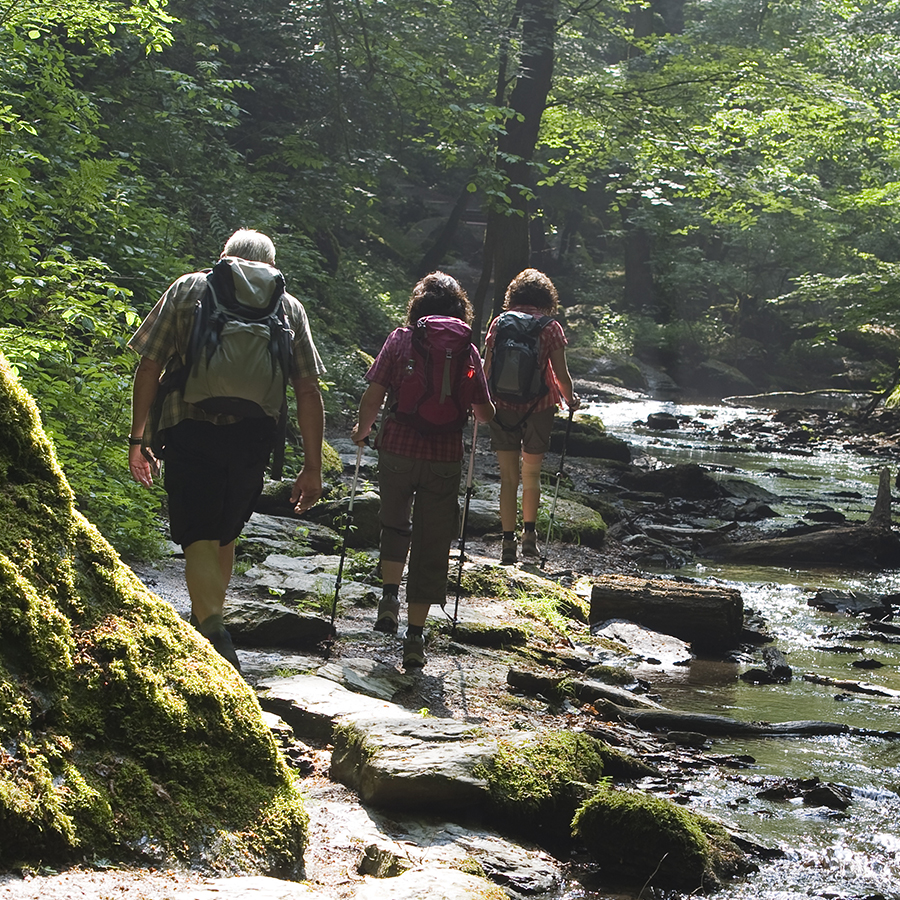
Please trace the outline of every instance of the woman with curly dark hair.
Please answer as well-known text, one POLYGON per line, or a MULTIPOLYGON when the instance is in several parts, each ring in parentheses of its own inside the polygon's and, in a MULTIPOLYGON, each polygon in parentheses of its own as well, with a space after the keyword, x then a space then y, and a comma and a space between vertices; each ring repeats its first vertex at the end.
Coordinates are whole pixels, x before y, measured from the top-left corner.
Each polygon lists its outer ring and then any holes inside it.
MULTIPOLYGON (((490 426, 492 448, 497 454, 501 480, 500 497, 500 513, 503 532, 501 564, 508 565, 517 562, 516 524, 521 462, 523 536, 522 540, 523 556, 538 557, 536 521, 540 498, 540 474, 544 455, 549 448, 553 420, 561 402, 565 402, 569 409, 578 409, 580 401, 574 390, 566 359, 566 339, 562 327, 555 319, 545 318, 540 332, 539 364, 547 391, 535 401, 519 404, 496 398, 497 414, 490 426)), ((538 270, 529 267, 518 274, 508 286, 503 309, 536 319, 553 316, 558 311, 558 293, 550 278, 538 270)), ((485 368, 490 373, 498 325, 503 317, 502 313, 490 325, 486 340, 485 368)))
MULTIPOLYGON (((425 666, 424 627, 431 603, 445 604, 450 546, 456 533, 459 512, 458 497, 463 453, 462 422, 448 430, 432 430, 421 422, 412 421, 398 411, 398 398, 405 380, 415 376, 414 366, 422 364, 413 347, 413 332, 420 323, 459 330, 462 321, 467 342, 472 312, 466 293, 453 277, 437 271, 422 278, 414 287, 408 307, 406 324, 390 334, 366 376, 369 384, 361 400, 357 423, 350 436, 359 446, 366 440, 384 404, 386 410, 375 444, 379 454, 378 472, 381 497, 381 530, 380 559, 383 589, 374 629, 392 635, 398 631, 400 585, 408 554, 409 558, 406 595, 408 624, 403 649, 403 667, 408 670, 425 666)), ((489 422, 494 414, 478 350, 468 342, 471 365, 470 405, 478 422, 489 422)))

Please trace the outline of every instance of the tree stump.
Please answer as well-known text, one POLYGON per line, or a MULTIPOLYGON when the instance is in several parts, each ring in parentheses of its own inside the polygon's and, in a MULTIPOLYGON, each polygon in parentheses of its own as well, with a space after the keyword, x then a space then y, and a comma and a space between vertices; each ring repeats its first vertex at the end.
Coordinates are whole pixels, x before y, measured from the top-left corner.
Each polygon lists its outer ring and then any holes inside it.
POLYGON ((627 576, 608 575, 595 581, 591 593, 590 623, 595 624, 611 619, 626 619, 690 643, 695 651, 718 653, 733 648, 738 644, 743 628, 743 605, 741 593, 736 589, 663 579, 645 579, 627 576))

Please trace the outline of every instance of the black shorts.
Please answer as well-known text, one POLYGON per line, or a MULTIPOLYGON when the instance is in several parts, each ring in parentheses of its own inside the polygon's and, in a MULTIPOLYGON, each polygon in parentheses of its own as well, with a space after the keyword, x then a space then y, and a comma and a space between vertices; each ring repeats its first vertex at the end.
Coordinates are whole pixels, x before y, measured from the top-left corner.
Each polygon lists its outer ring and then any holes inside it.
POLYGON ((254 419, 246 418, 228 426, 187 419, 167 430, 164 480, 168 499, 171 539, 185 547, 199 540, 214 540, 225 546, 236 538, 251 515, 262 490, 264 473, 273 447, 276 423, 269 417, 254 419))

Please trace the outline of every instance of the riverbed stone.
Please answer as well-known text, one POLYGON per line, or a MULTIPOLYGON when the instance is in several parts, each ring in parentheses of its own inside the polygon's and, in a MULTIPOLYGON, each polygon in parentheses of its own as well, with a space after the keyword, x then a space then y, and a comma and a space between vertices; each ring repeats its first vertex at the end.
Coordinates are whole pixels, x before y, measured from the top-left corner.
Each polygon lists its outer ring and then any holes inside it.
POLYGON ((396 878, 366 880, 354 893, 355 900, 435 900, 500 900, 507 895, 486 879, 451 868, 430 867, 406 872, 396 878))
POLYGON ((459 721, 411 715, 403 711, 393 718, 388 711, 371 717, 361 714, 343 716, 334 724, 330 777, 355 791, 363 802, 387 809, 418 810, 439 813, 482 805, 488 798, 488 783, 474 773, 477 767, 485 764, 496 754, 497 742, 478 728, 459 721))
POLYGON ((345 518, 349 510, 349 498, 317 504, 305 513, 305 518, 312 522, 324 524, 336 530, 343 538, 346 532, 347 545, 355 549, 378 547, 381 527, 379 519, 380 495, 374 490, 358 491, 354 499, 352 514, 352 526, 349 530, 345 529, 345 518))
POLYGON ((227 626, 236 644, 258 647, 306 648, 316 645, 330 636, 333 631, 328 620, 320 616, 302 613, 278 602, 242 597, 229 600, 227 608, 227 626))
POLYGON ((734 648, 740 640, 743 624, 743 602, 740 592, 732 588, 660 578, 645 579, 628 576, 609 575, 597 578, 592 586, 590 620, 592 624, 612 619, 626 619, 690 643, 695 650, 721 651, 734 648))
MULTIPOLYGON (((323 610, 329 609, 334 596, 340 559, 338 555, 317 555, 298 558, 275 552, 247 571, 245 578, 261 593, 268 593, 278 596, 282 602, 293 600, 314 604, 323 610)), ((339 596, 344 601, 374 605, 378 595, 373 587, 353 580, 345 572, 341 582, 339 596)))

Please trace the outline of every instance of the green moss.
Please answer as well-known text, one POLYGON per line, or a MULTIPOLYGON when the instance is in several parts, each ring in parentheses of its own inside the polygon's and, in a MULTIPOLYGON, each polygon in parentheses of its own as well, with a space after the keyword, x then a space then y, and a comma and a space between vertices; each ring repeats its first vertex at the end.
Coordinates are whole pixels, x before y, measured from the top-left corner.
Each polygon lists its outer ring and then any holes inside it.
POLYGON ((245 845, 252 847, 260 871, 301 871, 306 815, 252 690, 170 606, 148 592, 92 525, 73 509, 71 493, 42 432, 37 411, 0 356, 0 520, 0 546, 0 865, 38 861, 55 865, 90 853, 127 858, 149 845, 180 858, 208 857, 215 845, 230 866, 246 866, 245 845))
POLYGON ((510 583, 507 576, 495 566, 482 566, 475 568, 464 568, 461 580, 461 591, 464 595, 502 599, 509 597, 510 593, 510 583))
POLYGON ((477 774, 487 780, 495 818, 509 830, 546 841, 551 846, 568 841, 570 820, 587 793, 591 793, 604 776, 603 744, 584 733, 564 732, 547 732, 515 742, 511 740, 501 742, 497 753, 489 764, 479 769, 477 774))
POLYGON ((506 647, 521 646, 527 643, 528 637, 527 631, 522 627, 510 624, 497 624, 469 622, 459 622, 454 625, 448 622, 443 627, 443 632, 452 635, 454 640, 475 646, 501 649, 506 647))
POLYGON ((721 827, 667 800, 639 793, 604 788, 585 801, 572 820, 572 829, 604 869, 621 874, 643 884, 689 891, 718 886, 721 877, 739 871, 742 855, 721 827))
POLYGON ((327 441, 323 441, 322 454, 322 468, 323 480, 329 481, 339 479, 343 473, 343 464, 338 453, 327 441))

